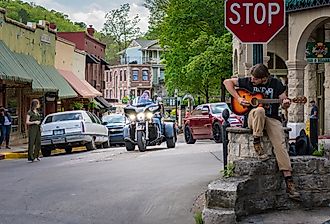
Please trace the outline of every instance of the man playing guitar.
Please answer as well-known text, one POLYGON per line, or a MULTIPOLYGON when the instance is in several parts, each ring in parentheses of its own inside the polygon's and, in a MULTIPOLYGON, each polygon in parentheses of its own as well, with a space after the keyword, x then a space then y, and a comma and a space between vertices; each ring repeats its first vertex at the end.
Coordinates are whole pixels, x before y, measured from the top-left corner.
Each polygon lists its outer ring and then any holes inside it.
MULTIPOLYGON (((248 127, 253 130, 254 143, 253 143, 260 160, 264 161, 268 159, 268 155, 264 154, 261 144, 261 138, 263 135, 263 131, 266 130, 268 136, 274 148, 274 152, 280 171, 282 171, 285 179, 287 192, 290 198, 298 200, 300 199, 300 194, 295 189, 292 176, 292 169, 285 141, 285 136, 279 114, 279 103, 267 105, 267 108, 261 107, 254 108, 249 112, 248 119, 248 127)), ((237 100, 240 105, 249 107, 250 103, 244 98, 240 96, 235 87, 246 89, 252 93, 263 93, 267 99, 282 99, 282 108, 287 109, 290 105, 290 101, 287 97, 285 91, 286 90, 280 80, 270 76, 268 69, 264 64, 257 64, 251 68, 251 77, 233 78, 224 80, 224 84, 229 93, 237 100)))

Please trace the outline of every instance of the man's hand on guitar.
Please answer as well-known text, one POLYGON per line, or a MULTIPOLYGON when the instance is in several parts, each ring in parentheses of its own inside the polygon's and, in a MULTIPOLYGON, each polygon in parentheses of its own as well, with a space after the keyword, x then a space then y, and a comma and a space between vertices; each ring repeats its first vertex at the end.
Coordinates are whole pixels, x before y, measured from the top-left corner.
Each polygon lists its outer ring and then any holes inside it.
POLYGON ((283 99, 282 103, 282 107, 285 109, 289 108, 291 104, 291 100, 289 99, 283 99))
POLYGON ((238 97, 237 101, 238 101, 240 105, 245 106, 250 106, 250 103, 249 102, 245 100, 246 99, 242 97, 238 97))

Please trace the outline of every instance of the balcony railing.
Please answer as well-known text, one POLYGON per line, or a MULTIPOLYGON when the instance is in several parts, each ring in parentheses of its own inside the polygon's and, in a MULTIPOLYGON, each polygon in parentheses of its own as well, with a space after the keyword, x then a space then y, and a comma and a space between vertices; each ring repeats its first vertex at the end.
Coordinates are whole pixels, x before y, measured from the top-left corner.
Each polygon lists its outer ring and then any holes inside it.
POLYGON ((132 57, 126 56, 128 57, 122 57, 120 61, 121 64, 160 64, 160 62, 161 60, 156 58, 150 57, 132 57))

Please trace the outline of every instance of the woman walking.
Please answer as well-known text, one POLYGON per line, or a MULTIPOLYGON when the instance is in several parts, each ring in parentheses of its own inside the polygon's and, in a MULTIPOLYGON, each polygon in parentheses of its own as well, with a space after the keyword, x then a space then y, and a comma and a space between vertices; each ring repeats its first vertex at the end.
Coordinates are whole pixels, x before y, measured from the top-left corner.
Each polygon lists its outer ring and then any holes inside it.
POLYGON ((27 114, 26 121, 26 123, 28 127, 28 161, 33 162, 36 158, 39 162, 40 161, 39 157, 39 153, 41 148, 41 134, 40 130, 41 116, 38 111, 39 107, 40 109, 40 104, 38 99, 33 99, 31 102, 31 107, 27 114))

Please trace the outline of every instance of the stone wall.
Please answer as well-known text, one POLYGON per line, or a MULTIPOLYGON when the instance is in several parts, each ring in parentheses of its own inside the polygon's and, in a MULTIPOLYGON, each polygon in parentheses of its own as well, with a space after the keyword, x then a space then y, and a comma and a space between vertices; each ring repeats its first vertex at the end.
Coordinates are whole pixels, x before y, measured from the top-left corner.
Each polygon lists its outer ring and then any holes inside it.
MULTIPOLYGON (((228 134, 228 141, 229 139, 228 148, 228 162, 232 162, 236 160, 250 158, 257 158, 257 154, 255 152, 253 144, 253 139, 252 132, 250 129, 244 128, 238 128, 234 127, 236 128, 227 128, 228 134)), ((270 157, 274 157, 272 150, 273 150, 273 147, 266 133, 265 132, 262 138, 262 143, 261 143, 265 153, 269 155, 270 157)), ((287 144, 288 146, 288 137, 290 129, 288 128, 283 128, 286 134, 287 144)))
POLYGON ((272 152, 272 147, 267 136, 263 138, 265 150, 272 155, 272 158, 264 162, 257 159, 253 148, 253 138, 249 129, 228 128, 229 133, 228 160, 234 164, 234 176, 227 178, 221 178, 209 184, 208 189, 205 194, 206 198, 206 204, 203 213, 203 219, 205 224, 229 223, 235 223, 245 216, 265 212, 268 210, 276 210, 300 208, 310 208, 330 206, 330 148, 325 149, 325 157, 303 156, 290 157, 293 170, 293 177, 297 190, 301 195, 301 201, 297 202, 289 198, 286 192, 286 187, 282 172, 279 171, 276 161, 272 152))

